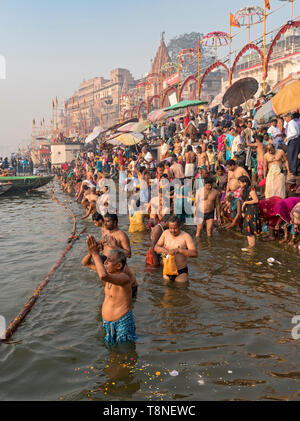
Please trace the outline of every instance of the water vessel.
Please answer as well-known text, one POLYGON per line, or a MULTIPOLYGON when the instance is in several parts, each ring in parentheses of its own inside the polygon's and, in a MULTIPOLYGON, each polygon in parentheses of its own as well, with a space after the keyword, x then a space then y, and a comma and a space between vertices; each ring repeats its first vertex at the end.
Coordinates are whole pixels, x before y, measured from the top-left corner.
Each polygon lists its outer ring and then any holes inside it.
POLYGON ((4 194, 5 193, 12 188, 12 184, 7 182, 0 182, 0 195, 4 194))
POLYGON ((11 187, 1 193, 2 194, 9 190, 10 193, 14 192, 14 193, 26 191, 36 189, 43 186, 47 184, 53 180, 54 176, 0 176, 0 185, 4 183, 6 186, 7 184, 11 187))

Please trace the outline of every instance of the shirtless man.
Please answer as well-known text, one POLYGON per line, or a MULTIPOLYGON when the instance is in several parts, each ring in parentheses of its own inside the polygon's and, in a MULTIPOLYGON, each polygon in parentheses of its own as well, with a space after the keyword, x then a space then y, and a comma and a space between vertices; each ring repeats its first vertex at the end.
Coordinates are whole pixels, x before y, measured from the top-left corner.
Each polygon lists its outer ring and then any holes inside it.
POLYGON ((214 213, 216 208, 218 224, 221 225, 221 215, 219 193, 217 190, 213 189, 213 185, 214 181, 212 178, 208 177, 204 179, 204 187, 197 189, 195 200, 194 216, 197 227, 196 238, 200 238, 205 222, 206 224, 206 228, 207 236, 210 237, 212 236, 212 232, 214 219, 214 213), (204 219, 200 224, 196 222, 200 220, 204 219))
POLYGON ((155 247, 158 241, 165 230, 168 229, 169 225, 169 217, 170 216, 166 215, 161 219, 161 222, 153 227, 151 230, 151 246, 148 251, 146 262, 148 265, 153 266, 159 267, 160 265, 160 255, 155 252, 155 247), (152 255, 152 261, 150 265, 149 260, 148 256, 151 257, 152 255), (151 253, 151 256, 148 255, 151 253))
POLYGON ((284 162, 288 172, 290 176, 290 172, 288 160, 283 150, 279 149, 276 150, 274 145, 273 144, 269 144, 267 148, 267 152, 264 156, 264 178, 266 178, 268 172, 272 165, 276 164, 282 169, 283 164, 284 162))
POLYGON ((184 173, 182 165, 178 163, 178 159, 176 155, 174 153, 172 156, 172 164, 170 168, 171 175, 173 179, 184 179, 184 173))
POLYGON ((96 193, 96 187, 93 187, 88 190, 87 194, 85 194, 84 199, 84 206, 86 209, 86 213, 81 219, 83 220, 89 217, 90 215, 95 213, 97 209, 96 208, 96 204, 99 197, 98 196, 96 193), (88 206, 87 204, 88 201, 88 206))
POLYGON ((235 161, 233 160, 228 160, 226 163, 229 172, 228 173, 228 181, 226 191, 226 196, 229 191, 230 191, 234 193, 238 190, 239 190, 240 186, 238 181, 238 177, 245 176, 250 179, 249 175, 246 170, 242 167, 237 166, 235 161))
POLYGON ((154 250, 156 253, 175 256, 175 260, 177 268, 178 275, 164 275, 164 279, 174 281, 181 283, 184 283, 188 281, 188 276, 187 257, 197 257, 198 255, 195 245, 192 238, 188 233, 181 231, 180 222, 177 216, 172 215, 169 220, 169 229, 162 234, 155 247, 154 250))
POLYGON ((209 164, 209 160, 207 154, 207 153, 202 150, 201 146, 197 146, 197 166, 199 168, 204 168, 208 169, 210 168, 209 164))
MULTIPOLYGON (((104 217, 104 222, 102 225, 102 229, 101 238, 99 244, 100 249, 102 249, 102 260, 104 261, 109 256, 110 251, 118 249, 124 253, 126 257, 131 257, 131 251, 130 242, 128 237, 126 233, 119 229, 118 224, 118 220, 117 215, 111 214, 106 214, 104 217)), ((126 263, 125 271, 130 278, 131 282, 132 290, 132 294, 134 298, 137 294, 137 290, 138 286, 137 281, 135 276, 130 269, 126 263)), ((92 255, 86 255, 82 261, 83 265, 93 270, 95 270, 94 266, 91 262, 92 255)))
POLYGON ((99 277, 105 284, 105 298, 102 307, 103 326, 106 332, 105 342, 109 344, 116 344, 136 341, 135 323, 132 311, 132 295, 130 278, 124 271, 126 264, 126 256, 121 250, 114 250, 110 251, 104 265, 99 254, 99 245, 93 236, 88 236, 86 242, 88 250, 94 261, 96 270, 99 277))
POLYGON ((191 145, 188 145, 186 151, 185 156, 184 154, 186 166, 185 169, 185 177, 193 177, 194 175, 194 169, 195 171, 194 164, 196 159, 196 155, 193 151, 193 149, 191 145))
POLYGON ((129 238, 125 232, 119 229, 118 224, 118 218, 116 214, 109 214, 109 213, 104 216, 104 226, 102 230, 102 235, 100 241, 100 246, 103 252, 103 255, 107 257, 110 251, 115 249, 119 249, 125 253, 126 257, 131 257, 131 250, 129 238))

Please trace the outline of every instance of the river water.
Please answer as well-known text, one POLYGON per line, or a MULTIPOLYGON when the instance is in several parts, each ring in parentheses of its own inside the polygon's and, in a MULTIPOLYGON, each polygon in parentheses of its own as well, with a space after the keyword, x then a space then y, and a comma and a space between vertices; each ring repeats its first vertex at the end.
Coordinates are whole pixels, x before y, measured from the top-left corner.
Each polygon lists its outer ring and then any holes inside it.
MULTIPOLYGON (((244 253, 240 250, 247 245, 244 237, 231 233, 217 232, 210 243, 204 238, 198 243, 199 257, 189 261, 190 285, 184 288, 163 284, 161 270, 145 268, 145 256, 149 246, 149 234, 131 234, 133 256, 129 262, 139 281, 139 291, 134 310, 139 340, 135 346, 108 349, 103 343, 104 334, 101 325, 101 304, 103 300, 103 289, 96 275, 80 265, 86 250, 85 235, 77 241, 29 314, 9 343, 0 343, 0 400, 273 400, 300 400, 300 371, 299 350, 300 340, 292 339, 292 318, 300 313, 299 302, 300 262, 296 253, 278 245, 259 242, 257 249, 253 254, 244 253), (267 260, 270 256, 281 262, 269 267, 267 260)), ((1 261, 0 284, 0 313, 8 322, 14 318, 61 253, 72 230, 72 220, 67 210, 52 200, 49 193, 50 187, 54 187, 58 198, 69 205, 78 215, 82 215, 82 209, 54 183, 32 193, 20 196, 1 196, 0 201, 0 250, 1 261)), ((88 233, 100 234, 90 221, 79 221, 78 232, 86 225, 88 233)), ((128 219, 122 216, 119 226, 127 231, 128 219)))

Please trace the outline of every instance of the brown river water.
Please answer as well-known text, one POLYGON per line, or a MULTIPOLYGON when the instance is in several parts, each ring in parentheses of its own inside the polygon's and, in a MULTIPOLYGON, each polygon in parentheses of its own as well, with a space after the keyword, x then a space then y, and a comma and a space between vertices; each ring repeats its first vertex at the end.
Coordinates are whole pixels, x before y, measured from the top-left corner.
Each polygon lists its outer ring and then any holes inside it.
MULTIPOLYGON (((101 304, 103 300, 103 289, 96 275, 81 266, 81 259, 86 254, 85 234, 74 245, 24 322, 8 343, 0 343, 0 400, 247 400, 300 400, 300 367, 299 350, 300 340, 292 339, 292 318, 300 312, 299 304, 300 266, 299 256, 289 248, 258 241, 257 249, 251 254, 240 251, 248 242, 240 235, 219 231, 209 243, 205 236, 198 244, 199 258, 189 260, 190 282, 186 288, 164 284, 161 270, 146 268, 145 258, 149 245, 149 233, 130 235, 133 254, 129 264, 136 274, 139 284, 138 298, 133 307, 139 339, 135 346, 108 348, 103 343, 104 333, 101 326, 101 304), (271 256, 279 262, 270 267, 266 260, 271 256)), ((0 252, 1 260, 0 283, 0 313, 8 323, 14 318, 61 253, 72 230, 72 220, 68 212, 51 199, 48 186, 34 192, 20 196, 1 196, 0 201, 0 252)), ((81 216, 83 210, 54 183, 57 197, 81 216)), ((86 225, 88 233, 100 234, 90 221, 79 221, 78 232, 86 225)), ((120 217, 120 227, 126 231, 129 223, 127 217, 120 217)), ((194 233, 194 227, 187 227, 188 232, 194 233)))

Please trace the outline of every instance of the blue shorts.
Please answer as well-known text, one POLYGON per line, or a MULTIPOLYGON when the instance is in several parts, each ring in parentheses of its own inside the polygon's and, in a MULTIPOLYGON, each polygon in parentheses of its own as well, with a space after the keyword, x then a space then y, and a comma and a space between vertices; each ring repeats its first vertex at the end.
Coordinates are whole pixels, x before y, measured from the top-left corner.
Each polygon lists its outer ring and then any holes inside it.
POLYGON ((138 339, 136 335, 134 318, 132 310, 131 310, 120 319, 116 321, 112 322, 112 321, 108 322, 103 319, 103 326, 106 331, 105 342, 109 344, 116 344, 130 342, 134 342, 138 339))

